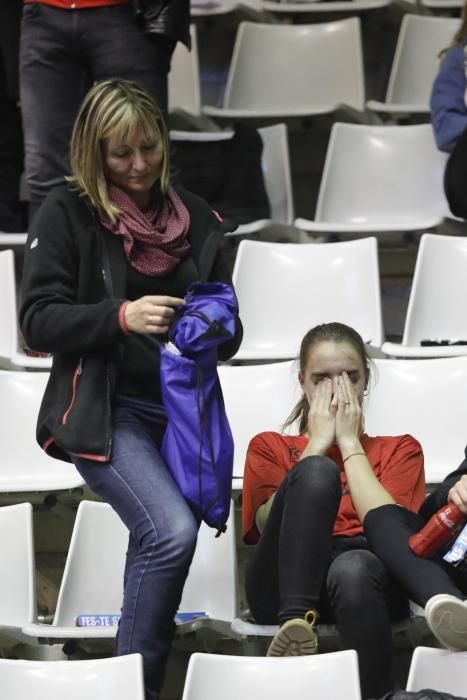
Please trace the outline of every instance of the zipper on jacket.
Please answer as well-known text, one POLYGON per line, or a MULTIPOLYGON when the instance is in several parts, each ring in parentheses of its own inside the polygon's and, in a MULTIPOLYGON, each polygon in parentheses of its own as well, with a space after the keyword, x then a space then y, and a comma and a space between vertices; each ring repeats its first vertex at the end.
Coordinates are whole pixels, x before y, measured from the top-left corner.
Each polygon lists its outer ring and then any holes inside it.
POLYGON ((72 382, 72 395, 70 403, 65 412, 62 418, 62 425, 66 424, 70 412, 74 404, 76 396, 76 392, 78 379, 82 372, 83 358, 80 358, 79 362, 74 372, 72 382))

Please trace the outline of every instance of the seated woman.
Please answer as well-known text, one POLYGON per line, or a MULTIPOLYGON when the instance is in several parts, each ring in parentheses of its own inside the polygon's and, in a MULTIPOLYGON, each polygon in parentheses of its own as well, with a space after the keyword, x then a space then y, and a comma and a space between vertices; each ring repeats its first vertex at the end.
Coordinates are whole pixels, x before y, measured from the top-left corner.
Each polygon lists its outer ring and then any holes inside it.
POLYGON ((463 602, 467 594, 467 572, 445 562, 440 555, 431 559, 426 559, 418 556, 410 549, 408 541, 411 535, 419 531, 434 513, 448 503, 453 503, 467 516, 467 448, 466 457, 457 470, 448 475, 440 486, 426 498, 417 515, 406 508, 389 504, 373 509, 368 513, 364 523, 365 531, 370 547, 384 563, 388 571, 404 588, 412 600, 425 609, 426 620, 433 633, 444 646, 452 649, 467 650, 467 605, 463 602))
MULTIPOLYGON (((58 459, 71 461, 92 490, 112 506, 130 532, 124 579, 124 594, 115 655, 143 654, 146 700, 157 700, 174 630, 174 620, 195 548, 199 522, 184 499, 161 456, 160 449, 167 421, 160 383, 160 357, 154 338, 162 343, 191 283, 202 280, 230 282, 222 252, 223 238, 227 227, 203 200, 190 193, 176 190, 170 185, 168 132, 158 105, 138 84, 118 78, 97 83, 87 94, 76 120, 71 143, 71 178, 49 194, 33 220, 26 245, 21 324, 26 341, 35 350, 53 353, 53 364, 38 419, 37 438, 44 450, 58 459)), ((235 337, 219 347, 219 359, 226 359, 236 352, 243 332, 238 318, 235 337)))
POLYGON ((280 628, 270 644, 268 656, 311 654, 317 651, 318 643, 316 622, 336 622, 342 648, 358 650, 363 697, 379 697, 392 688, 392 648, 391 621, 407 615, 407 599, 389 577, 383 563, 369 550, 361 525, 368 510, 398 502, 415 512, 423 500, 425 491, 422 451, 419 444, 412 436, 372 437, 363 432, 362 402, 369 382, 370 364, 364 343, 356 331, 340 322, 318 325, 307 333, 301 342, 299 380, 304 394, 284 425, 299 422, 299 435, 265 432, 254 437, 249 446, 246 461, 243 495, 243 532, 245 543, 257 545, 247 566, 246 592, 249 605, 256 622, 263 624, 279 624, 280 628))
POLYGON ((430 103, 432 125, 438 148, 442 151, 451 152, 467 126, 467 108, 465 98, 467 83, 465 68, 465 46, 467 42, 467 2, 462 9, 461 24, 453 39, 451 46, 441 54, 442 60, 438 74, 433 85, 430 103))

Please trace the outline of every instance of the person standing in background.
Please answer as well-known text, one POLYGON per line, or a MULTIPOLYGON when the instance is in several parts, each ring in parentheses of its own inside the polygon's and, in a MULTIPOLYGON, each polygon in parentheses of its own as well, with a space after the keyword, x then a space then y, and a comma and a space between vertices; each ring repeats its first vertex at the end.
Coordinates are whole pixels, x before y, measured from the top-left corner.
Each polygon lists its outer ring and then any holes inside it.
POLYGON ((467 86, 466 67, 467 19, 467 3, 465 3, 461 15, 461 23, 458 30, 454 36, 450 47, 441 53, 442 59, 438 74, 433 85, 430 103, 432 125, 437 145, 439 150, 450 153, 467 127, 467 111, 465 94, 467 86))
POLYGON ((178 40, 190 47, 189 22, 189 0, 24 0, 21 34, 20 63, 20 90, 25 142, 25 171, 30 193, 30 221, 49 191, 64 180, 69 173, 68 151, 72 128, 82 99, 94 82, 116 77, 137 81, 156 101, 164 114, 167 109, 167 80, 173 51, 178 40))
POLYGON ((19 42, 22 0, 1 0, 0 5, 0 122, 2 126, 0 133, 0 231, 9 232, 19 232, 23 229, 19 200, 20 179, 23 168, 23 142, 20 111, 18 105, 19 96, 18 69, 19 42))

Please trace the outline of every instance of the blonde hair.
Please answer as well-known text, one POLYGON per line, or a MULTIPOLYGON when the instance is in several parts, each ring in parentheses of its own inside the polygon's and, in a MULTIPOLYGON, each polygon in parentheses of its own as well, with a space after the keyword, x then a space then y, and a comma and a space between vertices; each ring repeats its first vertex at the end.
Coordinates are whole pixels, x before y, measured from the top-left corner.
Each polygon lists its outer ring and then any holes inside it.
MULTIPOLYGON (((349 326, 338 322, 333 322, 316 326, 306 333, 302 340, 298 359, 301 373, 305 371, 311 349, 322 342, 343 343, 347 343, 352 346, 360 357, 364 369, 365 379, 365 389, 368 385, 370 374, 370 359, 364 342, 358 332, 349 326)), ((283 431, 298 420, 300 434, 306 433, 309 409, 309 402, 304 392, 302 396, 282 426, 283 431)))
POLYGON ((104 170, 105 142, 110 136, 122 141, 133 135, 141 127, 147 137, 160 139, 163 149, 161 175, 159 181, 160 192, 164 195, 169 188, 169 153, 168 134, 161 110, 150 95, 137 82, 121 79, 112 79, 96 83, 89 91, 83 101, 74 125, 70 148, 70 162, 72 175, 66 179, 80 191, 82 196, 88 197, 93 206, 104 211, 113 223, 121 212, 116 205, 111 202, 104 170))

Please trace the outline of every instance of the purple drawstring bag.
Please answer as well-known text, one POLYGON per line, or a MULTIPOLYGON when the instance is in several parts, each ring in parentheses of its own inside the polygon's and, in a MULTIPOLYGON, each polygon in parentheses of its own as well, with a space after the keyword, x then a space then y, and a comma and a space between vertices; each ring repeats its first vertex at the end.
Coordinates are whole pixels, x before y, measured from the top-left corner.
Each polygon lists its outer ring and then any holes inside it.
POLYGON ((231 286, 221 283, 196 283, 189 288, 185 299, 186 303, 169 333, 169 343, 161 349, 161 389, 168 422, 162 444, 161 453, 182 494, 199 522, 203 521, 220 532, 224 532, 230 506, 233 459, 233 439, 225 410, 222 392, 217 372, 217 346, 234 337, 238 307, 234 291, 231 286))

